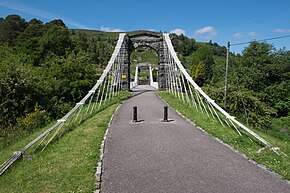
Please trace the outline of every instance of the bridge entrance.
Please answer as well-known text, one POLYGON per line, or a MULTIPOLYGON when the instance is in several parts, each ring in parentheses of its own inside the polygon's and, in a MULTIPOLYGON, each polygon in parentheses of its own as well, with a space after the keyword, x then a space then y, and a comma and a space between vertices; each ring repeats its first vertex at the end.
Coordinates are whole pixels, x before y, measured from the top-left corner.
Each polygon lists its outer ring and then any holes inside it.
MULTIPOLYGON (((157 69, 158 73, 157 78, 158 76, 157 81, 155 85, 159 90, 161 90, 165 89, 166 85, 165 74, 165 67, 166 63, 164 55, 164 39, 162 35, 162 34, 144 32, 139 34, 133 35, 125 35, 123 43, 120 49, 120 54, 119 59, 121 67, 122 79, 122 90, 130 90, 130 87, 132 87, 132 84, 130 84, 131 80, 135 79, 130 75, 134 73, 130 73, 133 69, 131 68, 131 64, 130 57, 134 50, 135 50, 141 47, 148 47, 152 49, 157 53, 158 61, 157 69)), ((154 70, 151 65, 149 72, 149 78, 150 76, 150 70, 152 74, 153 69, 154 70)))
POLYGON ((150 75, 149 70, 150 70, 148 65, 145 63, 141 63, 137 65, 136 64, 135 77, 137 77, 137 82, 134 78, 134 80, 137 84, 138 85, 150 85, 150 75), (137 71, 137 76, 136 74, 137 71))
POLYGON ((149 85, 155 88, 156 89, 158 89, 158 56, 157 52, 153 49, 149 47, 139 47, 135 49, 134 50, 130 56, 130 85, 131 90, 134 86, 140 85, 149 85))

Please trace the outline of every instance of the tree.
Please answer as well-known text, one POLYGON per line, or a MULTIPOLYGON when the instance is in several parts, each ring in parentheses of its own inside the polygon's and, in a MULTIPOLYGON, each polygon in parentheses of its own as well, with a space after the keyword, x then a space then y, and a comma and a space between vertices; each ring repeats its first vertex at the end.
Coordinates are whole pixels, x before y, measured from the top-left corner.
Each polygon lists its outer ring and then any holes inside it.
POLYGON ((197 49, 196 43, 194 39, 193 38, 189 38, 183 35, 184 34, 178 35, 174 34, 170 34, 172 41, 172 43, 175 49, 175 51, 184 56, 188 56, 189 55, 194 51, 197 49))
POLYGON ((244 80, 245 82, 245 87, 255 91, 262 91, 266 86, 268 81, 268 77, 269 75, 267 72, 267 68, 268 68, 273 65, 273 48, 274 47, 269 44, 262 42, 263 43, 256 42, 252 42, 243 52, 243 57, 241 70, 244 72, 242 72, 245 76, 244 80))
POLYGON ((204 64, 205 62, 204 67, 204 77, 205 81, 209 82, 212 79, 213 75, 213 70, 214 60, 212 55, 208 55, 205 59, 204 64))
POLYGON ((77 33, 73 34, 72 35, 72 42, 74 49, 74 51, 79 52, 81 50, 86 51, 90 48, 88 47, 93 45, 91 44, 95 44, 95 41, 90 41, 90 45, 89 46, 89 41, 87 37, 84 33, 80 32, 77 33))
POLYGON ((37 89, 38 75, 37 69, 35 69, 30 66, 25 65, 23 60, 23 56, 18 55, 14 53, 12 49, 5 46, 0 47, 1 62, 0 60, 0 115, 1 123, 0 127, 3 127, 15 124, 18 117, 24 116, 27 113, 31 112, 32 109, 34 109, 35 104, 39 97, 39 90, 37 89))
MULTIPOLYGON (((229 113, 237 117, 242 120, 249 125, 253 125, 255 128, 264 129, 269 129, 271 121, 271 117, 276 115, 276 110, 268 106, 267 104, 260 100, 258 94, 253 91, 247 89, 243 87, 238 87, 229 85, 229 90, 227 108, 229 111, 229 113)), ((211 98, 215 99, 216 102, 221 105, 223 104, 224 90, 223 86, 219 87, 206 87, 205 91, 211 98)))
POLYGON ((33 65, 38 66, 41 58, 40 40, 44 32, 44 29, 43 24, 40 20, 34 19, 33 19, 28 22, 28 26, 23 33, 22 33, 17 37, 16 44, 16 48, 21 52, 29 56, 30 60, 33 65))
POLYGON ((26 21, 18 15, 9 15, 4 19, 6 20, 1 19, 0 26, 0 32, 1 30, 0 37, 0 44, 6 43, 10 45, 14 45, 14 42, 18 36, 20 34, 26 29, 27 25, 26 21))
POLYGON ((192 66, 191 71, 190 69, 191 76, 197 84, 201 87, 203 86, 204 82, 204 67, 205 65, 203 61, 202 61, 197 64, 192 66))
POLYGON ((45 27, 49 28, 53 26, 63 27, 67 27, 66 26, 62 20, 60 19, 56 19, 54 20, 53 20, 45 24, 45 27))
POLYGON ((44 56, 48 54, 54 54, 60 56, 64 56, 66 52, 67 51, 71 49, 71 41, 68 29, 65 27, 55 26, 51 26, 43 35, 40 41, 41 47, 42 56, 44 56))
POLYGON ((289 115, 290 115, 290 82, 289 80, 278 83, 277 83, 267 87, 263 93, 261 93, 262 99, 273 108, 277 109, 278 112, 277 113, 278 117, 285 116, 285 117, 289 115))

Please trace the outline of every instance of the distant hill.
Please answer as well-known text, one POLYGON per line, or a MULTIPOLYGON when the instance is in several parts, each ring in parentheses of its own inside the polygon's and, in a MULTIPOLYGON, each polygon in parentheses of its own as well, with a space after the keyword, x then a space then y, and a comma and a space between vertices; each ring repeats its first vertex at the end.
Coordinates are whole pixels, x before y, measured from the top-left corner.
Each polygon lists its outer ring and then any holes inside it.
POLYGON ((80 29, 69 29, 69 31, 74 32, 72 31, 76 32, 80 32, 86 34, 86 35, 94 37, 95 36, 100 36, 114 38, 118 38, 119 33, 125 33, 131 35, 133 35, 141 33, 145 33, 160 34, 160 32, 156 32, 147 30, 140 30, 125 32, 107 32, 99 30, 80 29))

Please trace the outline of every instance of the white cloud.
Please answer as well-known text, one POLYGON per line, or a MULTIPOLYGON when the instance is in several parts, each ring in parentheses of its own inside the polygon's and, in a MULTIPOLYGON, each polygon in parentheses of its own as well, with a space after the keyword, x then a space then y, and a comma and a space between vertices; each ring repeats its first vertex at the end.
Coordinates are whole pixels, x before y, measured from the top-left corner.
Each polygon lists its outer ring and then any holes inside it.
POLYGON ((243 34, 240 32, 238 32, 234 34, 233 37, 235 39, 239 39, 243 37, 243 34))
POLYGON ((194 37, 199 38, 207 39, 207 40, 212 38, 216 36, 217 34, 217 32, 215 28, 211 26, 208 26, 201 28, 195 31, 194 33, 194 37))
POLYGON ((114 28, 106 27, 102 26, 100 29, 101 31, 110 32, 124 32, 124 30, 118 28, 114 28))
POLYGON ((68 18, 49 12, 32 7, 26 5, 16 1, 12 0, 9 1, 2 1, 0 2, 0 6, 8 8, 14 10, 18 11, 31 15, 39 17, 50 20, 58 19, 62 19, 67 25, 70 25, 78 28, 87 29, 92 29, 84 25, 74 21, 68 18))
POLYGON ((182 35, 181 34, 185 35, 185 30, 178 28, 171 30, 170 33, 174 33, 178 35, 182 35))
POLYGON ((248 35, 253 38, 255 38, 258 34, 255 32, 249 32, 248 35))
POLYGON ((278 28, 274 30, 274 32, 279 33, 290 33, 290 29, 288 29, 278 28))

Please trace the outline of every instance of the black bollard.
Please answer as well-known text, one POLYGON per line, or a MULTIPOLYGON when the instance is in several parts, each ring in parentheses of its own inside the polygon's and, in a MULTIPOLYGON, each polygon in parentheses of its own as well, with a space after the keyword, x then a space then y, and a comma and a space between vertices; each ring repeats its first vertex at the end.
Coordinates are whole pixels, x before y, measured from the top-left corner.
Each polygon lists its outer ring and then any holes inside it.
POLYGON ((133 121, 134 123, 137 122, 137 106, 134 106, 133 109, 133 121))
POLYGON ((163 122, 168 122, 168 106, 164 106, 164 115, 163 122))

